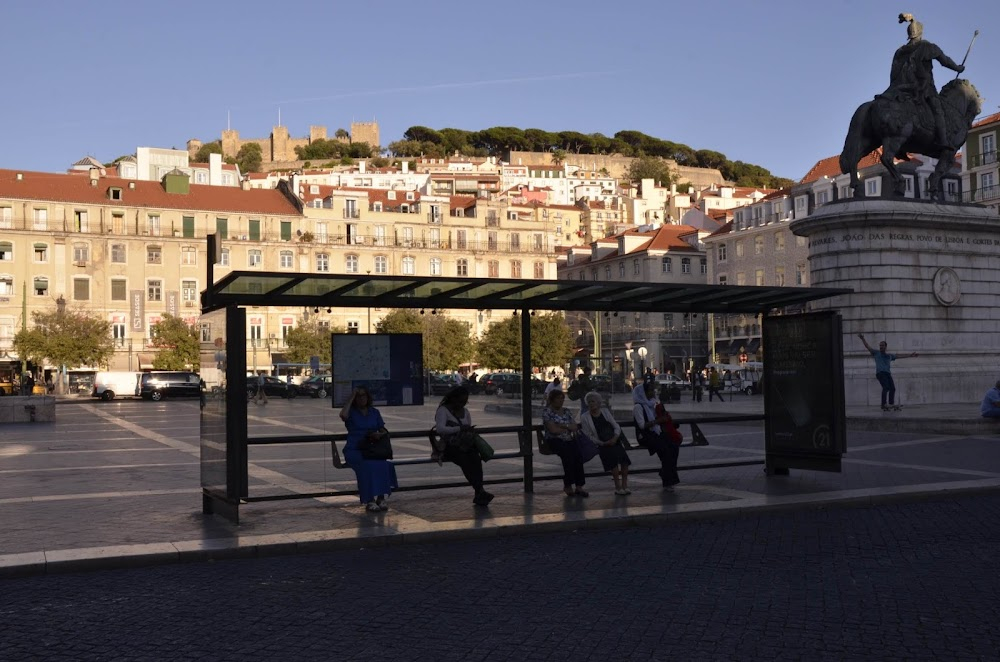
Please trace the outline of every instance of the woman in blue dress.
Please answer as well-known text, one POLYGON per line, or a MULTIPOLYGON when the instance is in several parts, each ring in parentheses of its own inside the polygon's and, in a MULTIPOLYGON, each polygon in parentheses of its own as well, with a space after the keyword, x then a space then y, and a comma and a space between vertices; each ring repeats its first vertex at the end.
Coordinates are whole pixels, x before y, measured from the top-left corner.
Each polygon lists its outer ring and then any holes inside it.
POLYGON ((340 412, 340 417, 345 423, 348 432, 344 455, 346 461, 356 474, 360 500, 371 512, 388 510, 387 500, 392 490, 399 487, 394 466, 386 460, 372 460, 364 459, 359 448, 361 441, 369 436, 382 434, 386 432, 383 420, 378 410, 371 406, 371 396, 366 387, 356 387, 340 412))

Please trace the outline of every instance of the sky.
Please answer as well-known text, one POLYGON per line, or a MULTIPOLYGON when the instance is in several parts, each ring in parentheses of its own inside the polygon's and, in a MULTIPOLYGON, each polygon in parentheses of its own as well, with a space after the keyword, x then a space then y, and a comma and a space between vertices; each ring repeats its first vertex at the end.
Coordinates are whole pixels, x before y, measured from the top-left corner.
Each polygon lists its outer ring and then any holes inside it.
MULTIPOLYGON (((906 25, 896 22, 899 12, 912 12, 924 25, 924 36, 960 63, 976 30, 980 30, 964 73, 984 98, 983 116, 1000 111, 1000 2, 996 0, 909 0, 905 5, 883 0, 805 0, 678 2, 672 0, 471 2, 467 0, 262 1, 220 2, 177 0, 170 2, 36 0, 4 6, 5 37, 0 43, 7 94, 0 106, 0 168, 61 172, 87 154, 106 162, 143 146, 184 148, 187 139, 216 140, 228 123, 244 137, 267 137, 280 118, 292 136, 307 136, 309 125, 325 125, 330 133, 355 121, 379 121, 383 145, 399 139, 410 125, 478 130, 498 125, 607 134, 630 129, 765 167, 778 176, 800 180, 817 160, 840 153, 853 110, 886 88, 893 52, 906 41, 906 25)), ((934 66, 938 88, 955 74, 934 66)))

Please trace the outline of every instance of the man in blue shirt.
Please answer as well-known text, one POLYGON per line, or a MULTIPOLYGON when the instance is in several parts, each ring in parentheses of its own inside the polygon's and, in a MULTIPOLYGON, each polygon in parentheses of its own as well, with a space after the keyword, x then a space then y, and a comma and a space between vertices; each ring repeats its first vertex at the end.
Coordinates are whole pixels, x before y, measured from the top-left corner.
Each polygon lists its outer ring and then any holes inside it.
POLYGON ((1000 379, 995 383, 994 387, 987 391, 981 404, 981 414, 983 417, 1000 418, 1000 379))
MULTIPOLYGON (((872 349, 865 339, 863 333, 858 335, 865 347, 875 359, 876 371, 876 378, 882 387, 881 400, 881 407, 884 412, 894 407, 895 386, 891 373, 891 362, 907 356, 886 353, 887 345, 886 341, 880 341, 878 350, 872 349)), ((918 353, 912 352, 908 357, 917 357, 918 353)))

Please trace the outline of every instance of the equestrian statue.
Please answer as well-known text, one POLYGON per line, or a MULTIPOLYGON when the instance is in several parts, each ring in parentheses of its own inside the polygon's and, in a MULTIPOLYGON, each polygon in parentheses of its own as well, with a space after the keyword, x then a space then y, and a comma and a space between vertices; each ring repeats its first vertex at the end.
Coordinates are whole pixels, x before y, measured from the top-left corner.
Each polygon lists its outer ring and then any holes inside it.
POLYGON ((895 159, 908 160, 908 153, 919 153, 938 160, 937 165, 928 182, 931 200, 943 200, 943 176, 954 163, 956 154, 963 144, 974 119, 981 112, 982 100, 977 90, 969 81, 957 78, 965 69, 964 62, 957 64, 936 45, 923 39, 923 26, 910 14, 899 14, 899 23, 908 22, 908 41, 895 52, 891 66, 889 87, 871 101, 861 105, 853 115, 840 159, 841 173, 850 174, 850 182, 855 198, 864 197, 864 191, 858 179, 857 164, 863 157, 881 146, 880 160, 892 178, 894 196, 904 196, 905 181, 894 164, 895 159), (933 61, 956 72, 956 77, 945 85, 939 94, 933 78, 933 61))

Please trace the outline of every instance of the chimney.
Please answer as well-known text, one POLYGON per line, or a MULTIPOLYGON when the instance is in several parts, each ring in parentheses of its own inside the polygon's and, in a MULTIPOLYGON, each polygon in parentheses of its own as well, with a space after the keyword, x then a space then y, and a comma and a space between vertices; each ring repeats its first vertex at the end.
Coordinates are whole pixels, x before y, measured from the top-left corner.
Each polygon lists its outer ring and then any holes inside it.
POLYGON ((401 165, 403 174, 407 174, 409 171, 409 162, 405 160, 403 160, 401 165))
POLYGON ((365 174, 366 172, 366 161, 364 160, 360 160, 359 165, 359 173, 361 174, 365 174))
POLYGON ((17 173, 16 174, 16 181, 23 181, 23 173, 19 172, 17 173))

